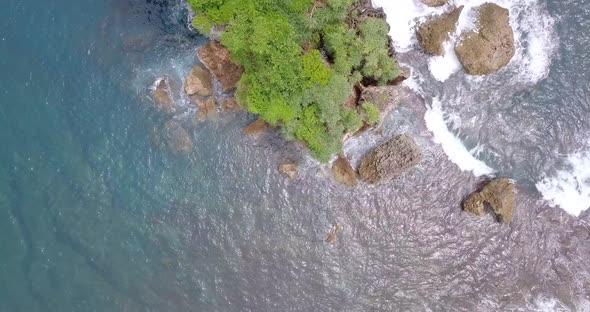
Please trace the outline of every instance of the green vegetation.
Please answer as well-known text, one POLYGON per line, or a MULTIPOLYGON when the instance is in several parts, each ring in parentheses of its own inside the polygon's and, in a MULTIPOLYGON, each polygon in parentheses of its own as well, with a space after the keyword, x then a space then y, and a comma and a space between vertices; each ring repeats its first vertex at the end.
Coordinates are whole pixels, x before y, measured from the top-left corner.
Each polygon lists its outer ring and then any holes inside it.
POLYGON ((366 122, 370 125, 375 125, 379 123, 381 117, 380 115, 380 111, 375 104, 368 102, 366 102, 362 104, 362 106, 366 115, 366 122))
POLYGON ((226 26, 221 42, 232 52, 232 60, 246 68, 237 93, 238 101, 251 112, 259 114, 262 119, 274 125, 280 124, 286 139, 297 139, 306 142, 315 157, 321 161, 328 161, 333 154, 340 151, 344 134, 358 130, 364 122, 372 124, 380 117, 376 107, 364 108, 367 113, 359 114, 358 108, 344 106, 353 93, 353 85, 362 81, 384 84, 396 78, 399 72, 397 64, 389 55, 387 32, 389 26, 381 19, 362 16, 355 6, 357 0, 188 0, 196 15, 193 24, 201 33, 208 34, 214 26, 226 26))

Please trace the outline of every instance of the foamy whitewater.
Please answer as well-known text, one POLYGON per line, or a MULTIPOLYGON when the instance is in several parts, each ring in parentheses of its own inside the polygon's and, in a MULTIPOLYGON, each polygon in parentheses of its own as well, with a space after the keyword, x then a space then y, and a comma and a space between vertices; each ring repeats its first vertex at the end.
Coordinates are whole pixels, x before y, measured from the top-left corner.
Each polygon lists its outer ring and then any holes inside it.
POLYGON ((569 156, 566 165, 567 169, 559 170, 553 177, 546 177, 541 181, 536 184, 538 190, 543 194, 544 198, 548 199, 552 205, 561 207, 570 214, 578 217, 582 211, 590 208, 590 153, 586 152, 584 153, 576 153, 569 156))
MULTIPOLYGON (((457 24, 457 30, 444 45, 444 56, 426 56, 428 72, 413 69, 411 77, 404 83, 424 98, 428 106, 424 118, 427 127, 433 134, 433 141, 441 146, 448 158, 463 171, 471 171, 475 176, 491 175, 496 171, 479 157, 484 154, 494 154, 485 150, 486 144, 478 143, 475 148, 468 149, 457 135, 462 132, 460 112, 470 112, 462 106, 479 104, 470 102, 478 98, 466 96, 473 92, 510 85, 516 90, 524 90, 540 82, 548 76, 553 58, 556 56, 559 40, 555 27, 556 21, 537 0, 510 1, 506 0, 490 1, 509 9, 511 25, 514 31, 516 47, 515 55, 509 64, 498 73, 486 76, 466 76, 454 50, 463 32, 477 30, 477 16, 475 8, 489 1, 483 0, 451 0, 447 5, 436 8, 429 7, 416 0, 391 1, 385 0, 373 0, 375 5, 384 9, 391 27, 390 35, 399 54, 416 53, 420 50, 416 34, 416 27, 430 17, 444 14, 459 6, 465 6, 457 24), (424 91, 432 79, 444 84, 443 93, 424 91), (461 75, 461 79, 448 80, 455 75, 461 75), (448 95, 446 89, 458 95, 448 95), (446 112, 452 107, 453 113, 446 112), (503 81, 501 77, 508 77, 503 81)), ((562 208, 571 215, 577 216, 590 207, 590 153, 574 153, 567 158, 566 166, 552 174, 544 175, 536 187, 545 199, 554 206, 562 208)), ((497 89, 497 93, 486 94, 490 101, 501 101, 502 91, 497 89)), ((479 122, 474 116, 469 122, 479 122)))

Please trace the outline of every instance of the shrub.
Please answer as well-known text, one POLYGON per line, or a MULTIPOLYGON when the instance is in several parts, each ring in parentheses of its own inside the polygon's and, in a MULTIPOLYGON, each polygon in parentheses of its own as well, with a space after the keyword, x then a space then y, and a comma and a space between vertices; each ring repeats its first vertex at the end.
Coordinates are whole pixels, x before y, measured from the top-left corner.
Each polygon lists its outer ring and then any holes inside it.
POLYGON ((365 121, 370 125, 375 125, 379 123, 380 121, 381 116, 380 115, 380 111, 375 104, 368 102, 364 102, 366 103, 363 103, 362 107, 365 113, 365 121))

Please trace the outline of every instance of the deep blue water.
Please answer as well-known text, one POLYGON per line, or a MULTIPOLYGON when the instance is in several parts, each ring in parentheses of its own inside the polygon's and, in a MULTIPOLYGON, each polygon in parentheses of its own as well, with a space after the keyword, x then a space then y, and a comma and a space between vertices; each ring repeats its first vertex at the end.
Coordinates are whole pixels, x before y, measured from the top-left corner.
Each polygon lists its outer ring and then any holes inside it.
MULTIPOLYGON (((386 127, 359 139, 365 143, 349 150, 354 163, 370 145, 400 132, 411 132, 424 149, 425 161, 410 174, 381 186, 363 186, 353 190, 334 184, 328 166, 321 166, 302 155, 299 150, 270 135, 259 143, 245 138, 241 130, 254 117, 243 114, 227 114, 214 121, 195 122, 192 108, 179 95, 180 111, 171 117, 155 110, 149 97, 149 86, 161 75, 180 82, 196 62, 195 50, 206 41, 187 28, 188 12, 183 0, 155 0, 55 1, 3 0, 0 17, 0 312, 73 311, 532 311, 543 305, 574 310, 588 303, 590 280, 588 213, 577 219, 542 202, 539 195, 522 190, 513 225, 498 225, 490 218, 475 219, 463 213, 459 204, 479 180, 449 162, 423 125, 424 103, 415 96, 386 121, 386 127), (188 156, 178 156, 153 142, 170 120, 188 130, 195 146, 188 156), (301 161, 301 176, 291 183, 275 170, 286 157, 301 161), (325 243, 326 234, 335 221, 345 226, 336 246, 325 243)), ((559 34, 571 43, 573 28, 560 24, 559 34)), ((553 65, 561 73, 573 57, 563 51, 566 58, 553 65)))

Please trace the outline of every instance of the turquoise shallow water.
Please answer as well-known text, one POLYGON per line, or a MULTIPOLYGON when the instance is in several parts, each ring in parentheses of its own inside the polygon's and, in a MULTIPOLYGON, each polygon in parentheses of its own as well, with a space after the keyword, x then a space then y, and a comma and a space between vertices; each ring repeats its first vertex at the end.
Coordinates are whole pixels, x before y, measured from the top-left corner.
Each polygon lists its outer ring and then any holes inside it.
MULTIPOLYGON (((151 83, 163 74, 179 82, 197 61, 194 52, 205 40, 186 28, 188 11, 181 0, 52 1, 5 0, 0 11, 0 286, 0 311, 433 311, 530 311, 544 305, 573 310, 587 304, 590 277, 588 213, 576 219, 539 201, 538 195, 523 189, 518 195, 519 205, 513 226, 500 226, 490 218, 474 219, 462 213, 458 204, 479 180, 450 163, 423 126, 424 102, 412 96, 395 114, 387 118, 384 128, 361 137, 349 156, 356 162, 362 150, 399 132, 411 132, 424 149, 424 164, 402 178, 378 187, 365 186, 352 190, 332 183, 329 166, 320 166, 271 134, 258 143, 245 138, 241 129, 253 118, 244 114, 227 114, 212 122, 195 122, 190 106, 172 117, 156 112, 148 96, 151 83), (159 133, 170 119, 189 130, 195 149, 186 157, 177 156, 154 143, 153 133, 159 133), (275 167, 286 158, 301 160, 301 177, 292 182, 279 175, 275 167), (335 247, 324 242, 333 222, 343 223, 344 230, 335 247)), ((566 61, 555 64, 557 71, 570 65, 566 61)), ((562 36, 571 30, 562 24, 562 36)), ((579 75, 582 85, 588 77, 579 75)))

